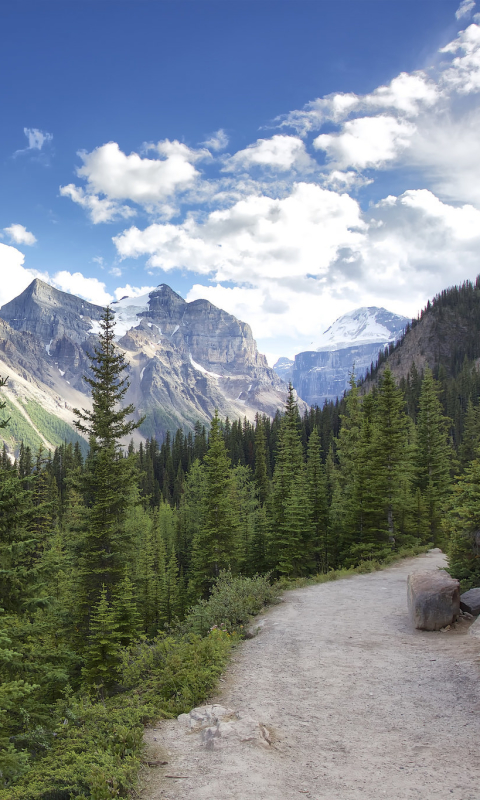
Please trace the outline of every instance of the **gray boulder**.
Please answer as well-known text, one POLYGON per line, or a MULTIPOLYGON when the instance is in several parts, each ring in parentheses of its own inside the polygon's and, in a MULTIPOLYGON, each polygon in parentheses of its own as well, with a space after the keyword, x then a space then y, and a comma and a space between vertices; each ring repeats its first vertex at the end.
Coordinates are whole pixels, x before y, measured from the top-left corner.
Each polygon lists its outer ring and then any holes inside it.
POLYGON ((473 588, 468 591, 464 593, 460 596, 460 606, 461 610, 469 613, 475 616, 480 615, 480 588, 473 588))
POLYGON ((460 603, 459 584, 458 580, 454 579, 444 570, 411 573, 408 577, 408 606, 411 619, 415 628, 425 630, 438 630, 454 622, 460 611, 460 603))

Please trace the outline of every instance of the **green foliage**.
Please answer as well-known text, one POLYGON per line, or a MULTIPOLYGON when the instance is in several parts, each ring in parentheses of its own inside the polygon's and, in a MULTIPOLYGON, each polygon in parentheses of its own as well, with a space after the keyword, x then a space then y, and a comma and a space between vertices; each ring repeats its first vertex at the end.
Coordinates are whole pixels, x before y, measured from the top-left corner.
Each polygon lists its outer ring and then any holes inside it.
POLYGON ((241 576, 234 576, 230 571, 222 571, 212 590, 209 600, 200 600, 191 610, 181 627, 182 631, 193 631, 201 635, 217 627, 231 633, 241 633, 252 617, 257 614, 265 606, 275 602, 278 596, 278 588, 269 582, 268 576, 255 576, 248 578, 241 576))

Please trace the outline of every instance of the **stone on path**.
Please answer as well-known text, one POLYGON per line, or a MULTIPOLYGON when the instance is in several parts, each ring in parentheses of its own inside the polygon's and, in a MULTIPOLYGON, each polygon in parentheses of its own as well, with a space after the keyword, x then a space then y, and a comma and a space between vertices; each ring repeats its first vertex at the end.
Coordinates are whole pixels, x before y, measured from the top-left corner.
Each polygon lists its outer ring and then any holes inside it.
POLYGON ((472 624, 469 629, 469 634, 476 637, 480 639, 480 615, 472 624))
POLYGON ((190 733, 200 733, 202 746, 209 750, 217 749, 230 743, 239 742, 251 743, 267 748, 271 743, 269 731, 266 727, 242 711, 236 711, 216 704, 195 708, 188 714, 182 714, 178 717, 178 721, 187 727, 190 733))
POLYGON ((454 622, 460 611, 459 581, 451 578, 445 570, 412 573, 408 577, 408 605, 411 618, 415 628, 425 630, 438 630, 454 622))
POLYGON ((468 591, 464 593, 460 596, 460 606, 461 610, 476 616, 480 615, 480 588, 473 588, 468 591))

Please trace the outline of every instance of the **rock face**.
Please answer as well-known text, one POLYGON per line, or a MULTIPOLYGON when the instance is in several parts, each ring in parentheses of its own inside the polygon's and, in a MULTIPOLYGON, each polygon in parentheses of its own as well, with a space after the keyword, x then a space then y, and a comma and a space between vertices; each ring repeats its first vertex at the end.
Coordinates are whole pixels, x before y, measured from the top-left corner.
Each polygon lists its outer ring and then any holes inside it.
POLYGON ((265 726, 255 720, 244 712, 226 708, 220 705, 207 705, 193 709, 189 714, 183 714, 178 717, 178 721, 187 728, 189 732, 199 733, 202 746, 209 750, 222 748, 231 743, 236 742, 248 743, 263 747, 269 747, 271 743, 269 731, 265 726))
POLYGON ((460 606, 461 610, 473 615, 474 616, 480 615, 480 588, 473 588, 468 591, 464 593, 460 596, 460 606))
MULTIPOLYGON (((287 387, 258 351, 249 326, 203 299, 188 303, 167 285, 163 284, 144 297, 123 299, 112 305, 117 323, 118 345, 124 352, 129 370, 130 388, 125 400, 134 404, 137 414, 147 416, 140 432, 146 437, 154 436, 161 441, 167 431, 174 432, 177 428, 192 429, 197 420, 208 424, 217 407, 222 417, 254 419, 256 412, 272 416, 285 405, 287 387)), ((87 355, 95 345, 103 309, 74 296, 57 290, 36 279, 23 293, 0 309, 0 361, 3 349, 10 368, 33 373, 36 379, 62 394, 74 390, 87 396, 89 388, 82 376, 89 373, 90 363, 87 355)), ((75 399, 76 408, 89 404, 75 399)), ((300 410, 307 406, 301 401, 300 410)))
POLYGON ((293 364, 286 358, 279 359, 274 368, 286 380, 290 380, 301 398, 311 405, 322 405, 326 401, 334 401, 348 389, 350 374, 354 367, 356 379, 362 378, 372 362, 376 362, 379 352, 400 337, 409 319, 380 308, 369 307, 358 309, 341 317, 321 335, 318 346, 314 349, 297 354, 293 364))
POLYGON ((414 573, 408 576, 408 606, 411 619, 415 628, 430 631, 439 630, 445 626, 451 624, 459 614, 460 608, 459 581, 451 578, 446 571, 440 570, 436 572, 429 571, 414 573))

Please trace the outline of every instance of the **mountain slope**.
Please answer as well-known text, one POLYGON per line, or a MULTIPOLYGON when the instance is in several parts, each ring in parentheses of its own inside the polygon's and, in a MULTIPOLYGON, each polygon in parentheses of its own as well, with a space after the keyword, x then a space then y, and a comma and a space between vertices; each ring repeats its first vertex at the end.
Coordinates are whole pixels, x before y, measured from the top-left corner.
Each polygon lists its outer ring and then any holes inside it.
POLYGON ((398 339, 409 320, 382 308, 370 307, 363 307, 342 316, 319 337, 317 349, 296 354, 294 362, 287 363, 287 359, 280 359, 275 366, 277 372, 291 381, 298 394, 310 405, 322 406, 325 401, 334 401, 348 389, 350 374, 354 368, 357 379, 362 378, 371 364, 377 360, 379 351, 398 339))
MULTIPOLYGON (((142 436, 162 438, 168 430, 191 429, 197 420, 208 423, 217 407, 222 417, 253 419, 257 412, 273 415, 285 405, 287 387, 258 352, 249 326, 203 299, 188 303, 164 283, 142 298, 125 298, 112 305, 117 321, 118 346, 123 350, 128 365, 130 384, 126 402, 134 402, 137 416, 146 415, 141 431, 142 436)), ((0 309, 0 363, 0 374, 16 374, 43 394, 45 407, 58 402, 63 405, 63 416, 73 420, 72 407, 89 407, 88 386, 82 377, 89 374, 90 363, 87 355, 95 345, 103 309, 74 296, 58 291, 36 278, 23 293, 0 309)), ((9 382, 9 390, 20 392, 18 381, 13 377, 9 382)))

